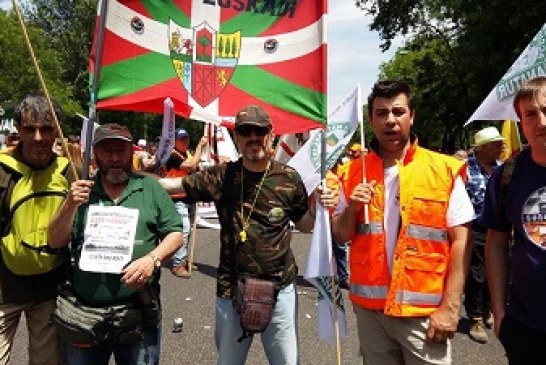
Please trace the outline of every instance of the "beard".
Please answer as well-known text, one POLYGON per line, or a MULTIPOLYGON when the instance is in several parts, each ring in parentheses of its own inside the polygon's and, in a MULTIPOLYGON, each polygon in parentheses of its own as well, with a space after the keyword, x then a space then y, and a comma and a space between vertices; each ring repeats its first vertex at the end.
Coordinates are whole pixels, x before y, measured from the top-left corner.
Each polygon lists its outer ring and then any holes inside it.
POLYGON ((245 146, 244 155, 249 161, 254 162, 258 162, 268 158, 267 148, 264 144, 259 141, 253 140, 255 141, 248 141, 245 146), (257 147, 261 148, 257 151, 254 151, 257 147))
POLYGON ((129 179, 132 168, 132 164, 104 164, 97 160, 97 165, 103 176, 105 180, 111 184, 116 185, 120 185, 126 183, 129 179))

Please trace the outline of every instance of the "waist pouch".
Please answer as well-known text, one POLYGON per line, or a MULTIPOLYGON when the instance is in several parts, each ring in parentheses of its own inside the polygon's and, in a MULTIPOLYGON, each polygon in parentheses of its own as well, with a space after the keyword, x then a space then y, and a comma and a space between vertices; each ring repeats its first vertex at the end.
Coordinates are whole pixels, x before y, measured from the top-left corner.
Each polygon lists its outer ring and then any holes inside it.
POLYGON ((243 276, 238 280, 236 290, 234 305, 240 317, 240 323, 243 330, 243 336, 238 340, 239 342, 255 333, 263 332, 269 325, 276 302, 278 293, 277 284, 273 281, 243 276))
POLYGON ((101 307, 93 307, 87 306, 80 302, 70 290, 63 290, 56 299, 56 308, 51 317, 53 323, 60 338, 67 343, 95 346, 107 343, 119 345, 132 343, 143 340, 141 311, 130 303, 120 304, 101 307))

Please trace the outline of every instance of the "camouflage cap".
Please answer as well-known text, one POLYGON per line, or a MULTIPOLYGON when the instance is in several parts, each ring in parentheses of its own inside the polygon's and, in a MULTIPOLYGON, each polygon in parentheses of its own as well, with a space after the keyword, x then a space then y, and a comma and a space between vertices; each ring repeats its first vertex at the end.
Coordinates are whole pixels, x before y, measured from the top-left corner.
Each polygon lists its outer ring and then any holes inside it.
POLYGON ((235 128, 244 125, 252 125, 262 127, 266 127, 271 128, 272 126, 271 120, 269 116, 265 110, 261 107, 257 105, 252 105, 245 107, 238 112, 235 121, 235 128))
POLYGON ((117 124, 113 123, 111 124, 107 124, 99 126, 94 132, 93 145, 95 145, 100 142, 107 139, 118 139, 123 140, 128 142, 132 142, 133 140, 131 133, 127 127, 117 124))

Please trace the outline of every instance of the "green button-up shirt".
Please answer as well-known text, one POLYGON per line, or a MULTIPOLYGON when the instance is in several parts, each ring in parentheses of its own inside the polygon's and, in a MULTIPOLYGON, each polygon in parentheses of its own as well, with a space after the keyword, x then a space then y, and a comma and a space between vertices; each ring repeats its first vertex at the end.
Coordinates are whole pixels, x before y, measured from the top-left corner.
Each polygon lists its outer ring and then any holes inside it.
MULTIPOLYGON (((132 255, 133 260, 144 256, 153 250, 165 236, 173 232, 182 232, 182 220, 169 196, 156 180, 151 178, 132 173, 125 189, 115 203, 107 194, 102 187, 100 172, 95 179, 95 184, 91 190, 89 202, 79 207, 72 228, 71 254, 75 264, 72 269, 71 276, 72 287, 77 296, 90 305, 108 305, 123 301, 131 297, 134 292, 120 282, 121 274, 104 274, 82 271, 78 265, 84 238, 84 231, 89 205, 116 206, 138 209, 139 213, 132 255)), ((152 277, 152 283, 156 284, 159 279, 159 272, 152 277)))

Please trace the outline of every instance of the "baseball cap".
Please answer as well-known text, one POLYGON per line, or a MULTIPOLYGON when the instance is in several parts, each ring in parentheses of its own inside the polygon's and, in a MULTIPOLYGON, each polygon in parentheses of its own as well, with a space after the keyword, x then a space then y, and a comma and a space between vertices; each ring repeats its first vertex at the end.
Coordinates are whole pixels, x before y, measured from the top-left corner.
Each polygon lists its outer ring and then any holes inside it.
POLYGON ((175 132, 175 138, 188 138, 189 136, 188 132, 184 129, 177 129, 175 132))
POLYGON ((238 112, 236 116, 235 123, 235 128, 244 125, 252 125, 254 126, 271 128, 272 126, 271 120, 269 116, 265 110, 261 107, 257 105, 251 105, 245 107, 238 112))
POLYGON ((94 132, 93 145, 95 145, 100 142, 107 139, 118 139, 123 140, 128 142, 132 142, 133 140, 131 133, 127 127, 114 123, 110 124, 105 124, 98 127, 94 132))
POLYGON ((474 136, 474 140, 473 147, 477 147, 488 143, 500 141, 504 141, 506 139, 501 136, 497 128, 492 126, 491 127, 487 127, 477 132, 474 136))
POLYGON ((139 139, 137 143, 138 146, 142 147, 146 147, 147 143, 148 142, 144 139, 139 139))

